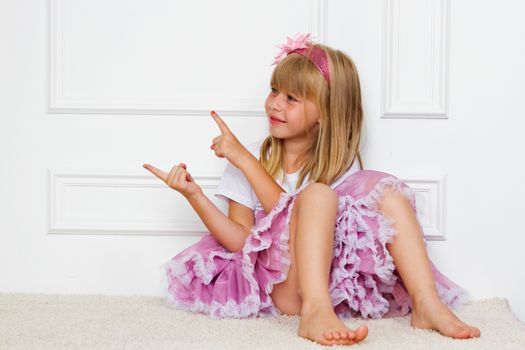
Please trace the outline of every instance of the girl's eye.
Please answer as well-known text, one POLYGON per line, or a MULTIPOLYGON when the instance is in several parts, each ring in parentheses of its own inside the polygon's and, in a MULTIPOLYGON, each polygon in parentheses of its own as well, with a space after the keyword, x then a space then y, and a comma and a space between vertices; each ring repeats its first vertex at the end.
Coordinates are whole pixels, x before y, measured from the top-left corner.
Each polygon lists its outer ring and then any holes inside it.
POLYGON ((298 100, 292 96, 290 94, 289 96, 288 94, 287 99, 292 102, 297 102, 298 100))
POLYGON ((277 89, 276 89, 272 87, 271 89, 271 93, 274 94, 278 93, 277 92, 277 89))

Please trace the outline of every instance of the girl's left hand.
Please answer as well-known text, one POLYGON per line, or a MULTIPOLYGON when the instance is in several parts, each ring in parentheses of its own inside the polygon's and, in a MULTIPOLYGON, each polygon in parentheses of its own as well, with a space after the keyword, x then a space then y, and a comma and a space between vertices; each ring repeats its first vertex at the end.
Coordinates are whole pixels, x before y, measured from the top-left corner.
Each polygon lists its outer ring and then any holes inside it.
POLYGON ((173 166, 171 170, 168 174, 161 170, 149 164, 144 164, 143 167, 152 173, 164 182, 171 188, 179 192, 188 199, 196 196, 203 193, 202 188, 194 182, 194 180, 187 170, 187 166, 183 163, 178 164, 180 165, 173 166))
POLYGON ((213 139, 210 148, 215 151, 215 155, 221 158, 226 158, 233 165, 238 168, 239 168, 242 161, 249 153, 247 149, 241 144, 222 119, 215 111, 211 111, 211 115, 218 125, 221 132, 221 134, 213 139))

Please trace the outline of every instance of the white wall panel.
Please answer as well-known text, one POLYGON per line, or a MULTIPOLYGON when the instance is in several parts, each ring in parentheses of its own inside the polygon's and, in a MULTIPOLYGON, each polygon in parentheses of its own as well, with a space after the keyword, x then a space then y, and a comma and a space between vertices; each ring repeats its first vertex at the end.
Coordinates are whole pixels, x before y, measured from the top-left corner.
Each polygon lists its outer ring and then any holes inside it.
POLYGON ((448 67, 447 55, 448 51, 448 0, 386 0, 384 10, 385 14, 383 46, 384 44, 382 118, 448 118, 447 111, 448 67))
POLYGON ((310 0, 248 2, 239 0, 227 1, 189 1, 185 2, 161 0, 149 1, 111 1, 49 0, 49 113, 104 113, 201 115, 207 113, 211 105, 228 115, 264 115, 263 104, 276 43, 282 41, 285 33, 311 32, 322 40, 322 1, 310 0))
MULTIPOLYGON (((155 178, 147 175, 74 172, 70 171, 48 169, 49 183, 49 218, 48 234, 103 234, 126 235, 195 235, 200 236, 207 233, 207 229, 183 196, 173 196, 173 191, 155 178)), ((426 177, 422 178, 403 179, 415 193, 419 219, 427 240, 445 240, 444 225, 444 178, 439 179, 426 177)), ((204 192, 223 212, 227 213, 227 204, 216 198, 214 194, 220 180, 219 176, 199 176, 194 179, 202 188, 204 192)))
MULTIPOLYGON (((177 195, 161 181, 148 175, 83 172, 59 171, 49 169, 49 224, 48 233, 57 234, 102 234, 125 235, 204 235, 208 230, 184 197, 177 195)), ((223 212, 227 212, 227 205, 213 195, 220 179, 216 176, 198 176, 193 179, 200 185, 204 192, 223 212)))
POLYGON ((406 178, 402 178, 405 183, 412 189, 415 194, 418 217, 422 226, 426 240, 432 241, 437 240, 446 240, 445 220, 446 206, 445 194, 446 192, 446 180, 445 176, 426 176, 428 177, 406 178))

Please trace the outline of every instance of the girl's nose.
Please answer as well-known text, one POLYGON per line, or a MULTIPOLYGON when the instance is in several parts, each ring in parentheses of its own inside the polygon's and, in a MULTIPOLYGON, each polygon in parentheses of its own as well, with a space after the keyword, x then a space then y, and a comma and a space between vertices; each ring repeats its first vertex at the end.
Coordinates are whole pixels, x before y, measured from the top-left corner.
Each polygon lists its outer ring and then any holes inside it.
POLYGON ((283 95, 284 94, 278 94, 277 96, 273 97, 269 104, 271 110, 280 111, 282 108, 282 103, 284 102, 283 95))
POLYGON ((280 107, 278 107, 276 103, 271 103, 270 106, 270 110, 273 111, 280 111, 280 107))

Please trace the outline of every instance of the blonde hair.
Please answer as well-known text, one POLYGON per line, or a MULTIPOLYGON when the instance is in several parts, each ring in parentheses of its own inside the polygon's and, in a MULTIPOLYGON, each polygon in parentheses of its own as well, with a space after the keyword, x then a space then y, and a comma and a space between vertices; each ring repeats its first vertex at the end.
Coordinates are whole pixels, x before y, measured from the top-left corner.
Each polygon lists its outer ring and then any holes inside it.
MULTIPOLYGON (((320 116, 317 136, 310 146, 299 156, 299 161, 302 166, 296 186, 296 190, 301 186, 306 176, 310 173, 310 180, 329 185, 352 166, 356 158, 362 170, 363 166, 359 150, 363 120, 360 84, 357 70, 351 58, 342 52, 320 44, 315 44, 326 52, 330 73, 330 84, 326 82, 319 70, 305 56, 298 54, 291 54, 286 57, 277 65, 272 74, 270 85, 280 91, 313 101, 319 110, 320 116)), ((283 140, 270 135, 263 141, 260 151, 260 163, 274 179, 281 173, 284 181, 285 165, 283 140)))

